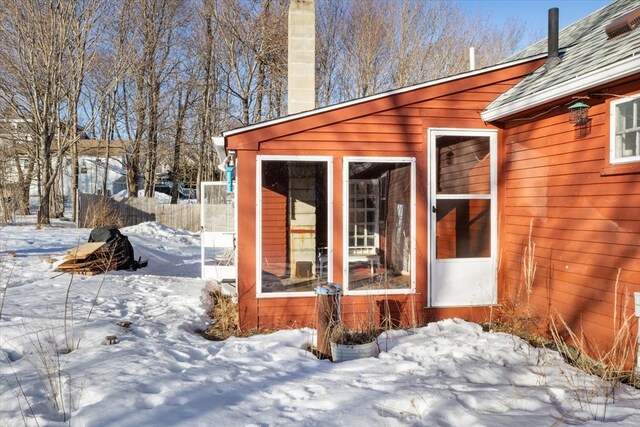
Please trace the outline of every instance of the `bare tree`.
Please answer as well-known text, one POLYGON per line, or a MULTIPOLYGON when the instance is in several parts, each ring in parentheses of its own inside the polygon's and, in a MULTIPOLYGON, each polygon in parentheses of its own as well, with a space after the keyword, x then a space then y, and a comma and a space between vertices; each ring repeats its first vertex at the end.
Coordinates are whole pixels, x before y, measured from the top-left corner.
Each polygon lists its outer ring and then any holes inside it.
MULTIPOLYGON (((0 14, 3 23, 0 27, 1 53, 0 92, 15 116, 28 128, 33 141, 21 154, 32 156, 36 168, 39 202, 39 223, 48 225, 52 206, 57 206, 52 214, 61 215, 64 210, 63 201, 51 197, 59 191, 62 197, 62 170, 67 152, 74 147, 81 136, 78 111, 87 63, 91 60, 91 50, 98 32, 95 25, 108 3, 97 0, 24 0, 6 0, 0 14)), ((72 158, 77 158, 74 148, 72 158)), ((77 161, 74 168, 77 172, 77 161)))
POLYGON ((111 8, 112 13, 105 25, 104 37, 87 72, 85 103, 85 116, 97 117, 92 123, 93 135, 104 143, 104 161, 100 193, 106 195, 107 191, 109 165, 111 161, 113 140, 117 140, 119 118, 122 114, 123 85, 127 71, 131 65, 132 58, 133 44, 131 40, 131 26, 128 18, 130 9, 125 4, 118 8, 111 8))
POLYGON ((67 147, 61 135, 70 125, 63 121, 59 113, 65 106, 66 87, 65 83, 72 80, 71 75, 69 56, 71 52, 69 42, 73 34, 72 26, 76 18, 75 2, 68 1, 6 0, 2 9, 2 23, 0 30, 0 39, 4 49, 0 52, 2 65, 0 81, 1 92, 15 114, 29 126, 36 146, 36 152, 40 205, 38 223, 49 224, 51 191, 61 167, 63 155, 67 147), (54 148, 57 155, 54 162, 54 148))
POLYGON ((341 40, 340 35, 343 31, 346 3, 329 0, 317 0, 316 5, 317 12, 316 17, 316 106, 326 106, 338 99, 339 82, 341 69, 339 65, 342 60, 341 40))
MULTIPOLYGON (((108 2, 99 0, 84 0, 76 2, 75 17, 70 24, 68 55, 67 65, 70 71, 69 78, 66 84, 66 91, 65 95, 68 119, 68 125, 64 128, 67 132, 65 136, 71 149, 72 220, 75 222, 77 218, 78 177, 79 173, 78 160, 78 142, 82 135, 78 114, 80 101, 85 78, 87 65, 91 63, 94 57, 97 38, 100 33, 97 29, 99 20, 104 12, 108 9, 108 2)), ((64 202, 62 208, 61 216, 64 212, 64 202)), ((64 186, 61 191, 64 195, 64 186)), ((61 180, 63 175, 59 174, 61 180)))
POLYGON ((215 23, 214 19, 215 5, 214 0, 204 0, 203 4, 199 7, 197 16, 199 17, 197 31, 199 45, 198 66, 202 71, 199 88, 200 96, 198 116, 198 122, 200 130, 200 143, 198 147, 198 161, 196 183, 199 197, 200 183, 210 176, 207 171, 214 162, 212 144, 211 140, 214 129, 213 119, 216 93, 219 87, 215 54, 215 23))
POLYGON ((183 0, 139 0, 129 3, 130 6, 120 25, 125 26, 129 20, 133 23, 131 30, 125 32, 135 47, 129 76, 122 85, 123 115, 122 129, 117 130, 121 138, 126 138, 129 142, 126 165, 127 177, 127 185, 130 197, 137 197, 139 180, 145 174, 145 196, 152 196, 154 191, 155 175, 158 162, 158 150, 162 128, 161 115, 165 112, 162 104, 167 102, 167 95, 164 90, 168 77, 176 64, 173 54, 174 39, 182 24, 188 20, 188 11, 183 0))
POLYGON ((512 19, 503 26, 495 27, 485 14, 467 12, 457 4, 446 0, 431 2, 407 0, 355 0, 348 2, 334 2, 330 0, 318 0, 317 61, 317 96, 319 105, 325 105, 434 79, 469 70, 469 47, 475 47, 477 68, 496 63, 511 54, 522 39, 524 26, 512 19))
MULTIPOLYGON (((286 110, 287 0, 4 0, 0 12, 0 100, 6 108, 4 119, 19 119, 30 135, 16 150, 5 150, 13 181, 3 175, 2 186, 19 181, 21 203, 27 213, 31 183, 36 180, 40 204, 41 222, 48 222, 53 192, 62 193, 62 169, 67 155, 71 157, 73 200, 78 188, 78 162, 77 141, 84 135, 82 129, 105 141, 105 161, 100 192, 107 194, 107 172, 112 139, 120 139, 126 147, 125 163, 128 194, 135 197, 144 176, 145 195, 151 197, 160 163, 170 167, 174 181, 189 174, 196 183, 216 178, 218 169, 211 138, 225 129, 283 116, 286 110)), ((490 20, 481 14, 471 14, 452 1, 427 2, 408 0, 316 0, 317 12, 316 96, 318 105, 326 105, 468 70, 468 47, 475 46, 477 67, 493 64, 511 54, 522 38, 522 25, 512 21, 499 28, 489 24, 490 20)))
POLYGON ((354 98, 366 96, 379 92, 388 87, 386 80, 389 68, 388 40, 393 29, 386 25, 387 19, 390 13, 388 2, 383 2, 375 0, 361 0, 353 3, 345 18, 342 36, 343 40, 342 45, 345 55, 344 61, 341 68, 346 71, 344 78, 345 83, 343 88, 348 98, 354 98))
POLYGON ((222 89, 238 102, 240 112, 235 116, 241 124, 251 124, 262 120, 267 117, 274 117, 284 112, 284 105, 282 101, 283 87, 286 76, 286 3, 282 0, 264 0, 261 4, 236 0, 221 0, 214 10, 214 17, 219 36, 221 62, 220 69, 224 76, 222 89), (269 96, 265 97, 265 92, 269 92, 269 96))

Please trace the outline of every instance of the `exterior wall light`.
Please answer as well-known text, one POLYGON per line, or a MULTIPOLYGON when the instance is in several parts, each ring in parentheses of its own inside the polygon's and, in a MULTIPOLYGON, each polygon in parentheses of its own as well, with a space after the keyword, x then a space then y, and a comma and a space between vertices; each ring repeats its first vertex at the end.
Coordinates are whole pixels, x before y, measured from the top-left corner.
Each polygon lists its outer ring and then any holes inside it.
POLYGON ((583 125, 587 124, 589 120, 588 111, 590 106, 580 101, 578 101, 568 106, 569 114, 569 121, 576 125, 583 125))

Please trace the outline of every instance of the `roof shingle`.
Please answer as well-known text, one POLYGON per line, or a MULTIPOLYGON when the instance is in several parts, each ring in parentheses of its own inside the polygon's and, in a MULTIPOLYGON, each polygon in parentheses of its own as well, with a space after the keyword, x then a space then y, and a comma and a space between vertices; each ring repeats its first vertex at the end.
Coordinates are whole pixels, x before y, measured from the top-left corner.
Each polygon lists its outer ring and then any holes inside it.
MULTIPOLYGON (((542 90, 562 85, 593 71, 607 67, 621 61, 640 54, 640 27, 629 33, 609 40, 604 28, 614 20, 640 7, 640 2, 636 0, 617 0, 582 19, 561 30, 559 36, 560 56, 562 60, 549 70, 545 65, 538 69, 495 100, 486 108, 485 112, 499 108, 504 107, 511 102, 537 93, 542 90)), ((507 59, 507 62, 545 53, 547 48, 547 39, 545 38, 507 59)))

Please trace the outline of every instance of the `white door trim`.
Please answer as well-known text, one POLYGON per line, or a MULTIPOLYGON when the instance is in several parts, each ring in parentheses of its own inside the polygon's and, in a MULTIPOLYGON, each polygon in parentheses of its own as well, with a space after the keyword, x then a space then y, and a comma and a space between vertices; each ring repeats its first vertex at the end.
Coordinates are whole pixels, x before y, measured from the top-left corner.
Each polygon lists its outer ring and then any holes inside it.
MULTIPOLYGON (((496 267, 498 250, 497 246, 498 238, 497 232, 498 202, 497 167, 497 130, 452 128, 429 128, 427 132, 427 142, 428 146, 427 153, 427 163, 429 168, 428 197, 428 204, 427 208, 429 213, 428 242, 429 251, 428 266, 429 271, 428 278, 428 290, 427 307, 464 306, 495 304, 497 300, 497 282, 496 267), (489 299, 477 304, 470 300, 468 304, 455 304, 435 305, 433 300, 434 272, 436 261, 436 215, 433 210, 437 199, 446 200, 467 199, 471 195, 460 195, 456 194, 446 195, 441 195, 436 198, 437 168, 435 168, 436 150, 435 137, 444 135, 459 136, 475 136, 488 137, 490 144, 490 195, 483 195, 473 194, 473 199, 486 199, 490 201, 491 216, 490 220, 491 232, 491 247, 490 282, 492 286, 492 294, 489 299)), ((485 258, 467 258, 466 261, 470 264, 477 263, 485 258)), ((442 265, 453 265, 457 260, 441 260, 442 265)))

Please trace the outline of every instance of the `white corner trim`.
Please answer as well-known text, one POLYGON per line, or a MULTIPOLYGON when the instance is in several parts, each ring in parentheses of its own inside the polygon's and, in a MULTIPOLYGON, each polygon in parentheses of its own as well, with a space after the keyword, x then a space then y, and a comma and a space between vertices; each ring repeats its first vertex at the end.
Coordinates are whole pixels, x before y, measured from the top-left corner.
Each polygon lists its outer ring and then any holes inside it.
POLYGON ((523 97, 498 107, 486 110, 481 113, 482 120, 486 122, 491 122, 544 104, 570 95, 577 92, 594 87, 629 76, 636 73, 640 72, 640 56, 636 55, 607 67, 593 71, 584 75, 537 92, 535 94, 523 97))
POLYGON ((377 94, 316 109, 298 113, 275 119, 226 131, 221 134, 224 138, 249 131, 282 123, 339 109, 371 101, 378 99, 445 83, 498 70, 515 66, 547 57, 546 51, 545 53, 506 63, 496 65, 447 77, 442 78, 419 84, 377 94))

